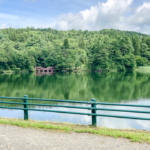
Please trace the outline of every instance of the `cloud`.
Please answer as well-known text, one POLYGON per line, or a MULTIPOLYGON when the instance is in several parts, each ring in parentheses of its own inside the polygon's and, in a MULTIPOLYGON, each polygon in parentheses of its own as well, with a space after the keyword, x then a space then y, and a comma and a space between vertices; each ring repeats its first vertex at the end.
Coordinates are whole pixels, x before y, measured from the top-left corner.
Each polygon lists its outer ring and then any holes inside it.
POLYGON ((132 28, 136 28, 138 32, 139 31, 145 33, 150 33, 150 14, 149 16, 150 12, 150 3, 146 3, 146 2, 144 3, 136 9, 134 14, 128 18, 127 25, 128 23, 131 27, 132 28))
POLYGON ((130 17, 129 17, 128 21, 130 21, 128 22, 134 25, 145 25, 149 26, 150 24, 150 16, 147 14, 150 14, 150 3, 143 3, 143 5, 138 7, 136 10, 136 13, 130 17))
POLYGON ((8 28, 7 27, 7 25, 6 24, 2 24, 1 26, 0 24, 0 29, 8 28))
POLYGON ((137 8, 137 12, 140 12, 146 9, 150 9, 150 3, 145 2, 144 4, 143 2, 143 5, 137 8))
POLYGON ((74 29, 91 30, 112 29, 126 30, 131 31, 135 31, 150 34, 150 16, 147 14, 150 14, 150 2, 145 2, 141 5, 136 8, 134 6, 133 0, 106 0, 108 1, 102 3, 98 3, 96 6, 92 6, 91 8, 81 11, 77 13, 70 13, 63 15, 61 15, 52 27, 58 29, 63 30, 74 29))
POLYGON ((71 29, 96 30, 98 30, 106 28, 120 28, 120 24, 124 24, 124 19, 123 15, 132 3, 132 0, 108 0, 104 3, 98 3, 98 5, 97 6, 93 6, 89 9, 84 10, 79 12, 80 13, 72 14, 71 13, 64 15, 60 16, 58 20, 55 25, 55 28, 64 30, 71 29))
MULTIPOLYGON (((61 30, 77 29, 86 30, 91 30, 112 29, 117 29, 122 30, 135 31, 150 34, 150 2, 145 2, 142 4, 135 5, 135 0, 106 0, 108 1, 98 3, 97 5, 93 6, 88 9, 83 10, 76 13, 71 12, 67 14, 64 14, 54 18, 49 18, 46 16, 40 17, 35 17, 37 14, 33 16, 31 15, 30 17, 26 16, 26 17, 20 14, 18 15, 14 15, 10 14, 0 13, 0 22, 1 28, 8 27, 20 28, 21 27, 33 26, 36 28, 40 27, 44 28, 45 27, 49 27, 61 30)), ((90 4, 91 1, 88 0, 87 5, 91 5, 90 4)), ((38 1, 36 0, 23 0, 26 1, 38 1)), ((66 2, 68 1, 66 0, 62 0, 66 2)), ((77 4, 78 2, 80 0, 77 0, 77 4)))

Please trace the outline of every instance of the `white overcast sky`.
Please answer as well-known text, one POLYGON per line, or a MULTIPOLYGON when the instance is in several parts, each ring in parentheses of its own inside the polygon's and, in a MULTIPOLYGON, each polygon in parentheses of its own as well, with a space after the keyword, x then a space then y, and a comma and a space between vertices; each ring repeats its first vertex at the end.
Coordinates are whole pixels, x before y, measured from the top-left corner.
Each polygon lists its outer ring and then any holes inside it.
POLYGON ((26 0, 0 0, 0 28, 6 28, 10 27, 17 28, 29 27, 42 28, 49 27, 61 30, 77 29, 86 30, 90 30, 113 29, 126 30, 131 31, 135 31, 143 33, 150 34, 150 0, 83 0, 26 0))

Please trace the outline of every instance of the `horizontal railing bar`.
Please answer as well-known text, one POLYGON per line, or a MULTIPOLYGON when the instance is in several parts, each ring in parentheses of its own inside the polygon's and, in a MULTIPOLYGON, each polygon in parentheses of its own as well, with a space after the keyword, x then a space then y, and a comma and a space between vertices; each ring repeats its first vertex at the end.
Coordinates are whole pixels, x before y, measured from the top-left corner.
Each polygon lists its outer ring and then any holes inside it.
POLYGON ((3 99, 21 99, 22 101, 23 97, 3 97, 1 96, 0 98, 3 99))
MULTIPOLYGON (((26 98, 28 100, 34 100, 47 101, 61 102, 73 103, 77 103, 88 104, 92 104, 92 102, 81 101, 71 100, 66 100, 52 99, 46 99, 32 98, 26 98)), ((2 99, 21 99, 21 100, 25 98, 12 97, 0 97, 2 99)))
POLYGON ((73 114, 86 115, 93 115, 90 113, 86 113, 72 112, 63 111, 51 110, 46 110, 38 109, 24 108, 8 107, 6 107, 0 106, 0 108, 8 109, 12 109, 23 110, 38 111, 49 112, 64 113, 73 114))
POLYGON ((145 118, 135 117, 125 116, 121 116, 111 115, 99 114, 95 114, 98 116, 107 117, 120 118, 131 119, 144 120, 150 120, 150 118, 145 118))
MULTIPOLYGON (((52 99, 46 99, 32 98, 27 98, 27 100, 32 100, 47 101, 60 102, 75 103, 90 104, 94 103, 92 102, 81 101, 71 100, 66 100, 52 99)), ((141 105, 127 104, 112 103, 110 103, 97 102, 94 104, 99 105, 105 105, 118 106, 122 106, 137 107, 145 107, 150 108, 150 106, 146 105, 141 105)), ((5 99, 21 99, 21 100, 25 98, 13 97, 0 97, 0 98, 5 99)))
POLYGON ((115 109, 111 109, 99 108, 95 108, 98 110, 108 111, 112 111, 125 112, 138 113, 145 113, 150 114, 150 111, 143 111, 129 110, 125 110, 115 109))
POLYGON ((59 113, 75 114, 79 115, 83 115, 96 116, 110 117, 117 118, 122 118, 131 119, 146 120, 150 120, 150 118, 145 118, 137 117, 123 116, 110 115, 100 114, 85 113, 73 112, 62 111, 52 110, 45 110, 37 109, 23 108, 8 107, 4 107, 0 106, 0 108, 9 109, 14 109, 23 110, 38 111, 52 112, 59 113))
POLYGON ((112 103, 106 103, 98 102, 95 104, 100 105, 106 105, 119 106, 123 106, 136 107, 145 107, 150 108, 150 106, 146 105, 138 105, 130 104, 126 104, 112 103))
POLYGON ((44 106, 57 107, 61 107, 72 108, 85 109, 92 109, 92 107, 86 107, 72 106, 60 105, 46 104, 42 104, 30 103, 26 103, 12 102, 6 102, 0 101, 0 103, 5 104, 12 104, 25 105, 29 105, 40 106, 44 106))
POLYGON ((44 104, 29 103, 25 104, 27 103, 12 102, 6 102, 0 101, 0 103, 7 104, 18 104, 22 105, 26 104, 27 105, 42 106, 58 107, 70 108, 83 109, 87 109, 92 110, 90 109, 96 110, 111 111, 125 112, 138 113, 145 113, 150 114, 150 111, 141 111, 131 110, 127 110, 113 109, 100 108, 88 107, 83 107, 73 106, 59 105, 44 104))

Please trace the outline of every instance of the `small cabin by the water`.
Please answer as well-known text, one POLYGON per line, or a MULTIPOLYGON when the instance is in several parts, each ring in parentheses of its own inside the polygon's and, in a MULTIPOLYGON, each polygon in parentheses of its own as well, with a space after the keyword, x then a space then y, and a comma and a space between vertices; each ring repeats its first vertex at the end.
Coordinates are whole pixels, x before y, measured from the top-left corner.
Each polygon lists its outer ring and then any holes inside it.
POLYGON ((46 68, 42 67, 35 67, 36 71, 36 73, 53 73, 55 68, 54 66, 51 66, 46 68))

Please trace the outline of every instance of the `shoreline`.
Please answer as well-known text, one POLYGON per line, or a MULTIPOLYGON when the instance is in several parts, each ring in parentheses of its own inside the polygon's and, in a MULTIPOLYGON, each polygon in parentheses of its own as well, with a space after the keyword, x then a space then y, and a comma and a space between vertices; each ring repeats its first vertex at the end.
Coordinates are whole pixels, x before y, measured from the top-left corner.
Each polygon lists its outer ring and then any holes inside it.
MULTIPOLYGON (((81 72, 94 72, 101 73, 105 72, 103 73, 110 72, 121 72, 118 70, 113 70, 115 69, 109 70, 102 69, 104 70, 100 69, 94 70, 89 69, 85 69, 77 68, 79 69, 67 70, 69 69, 63 70, 58 70, 54 71, 54 73, 63 72, 72 72, 76 73, 81 72)), ((8 74, 23 73, 36 73, 36 69, 35 71, 24 70, 20 71, 6 70, 0 70, 0 74, 8 74)), ((132 71, 141 72, 148 72, 149 74, 150 70, 150 66, 139 66, 133 70, 129 70, 132 72, 132 71)), ((130 72, 128 71, 120 71, 123 72, 130 72)))

